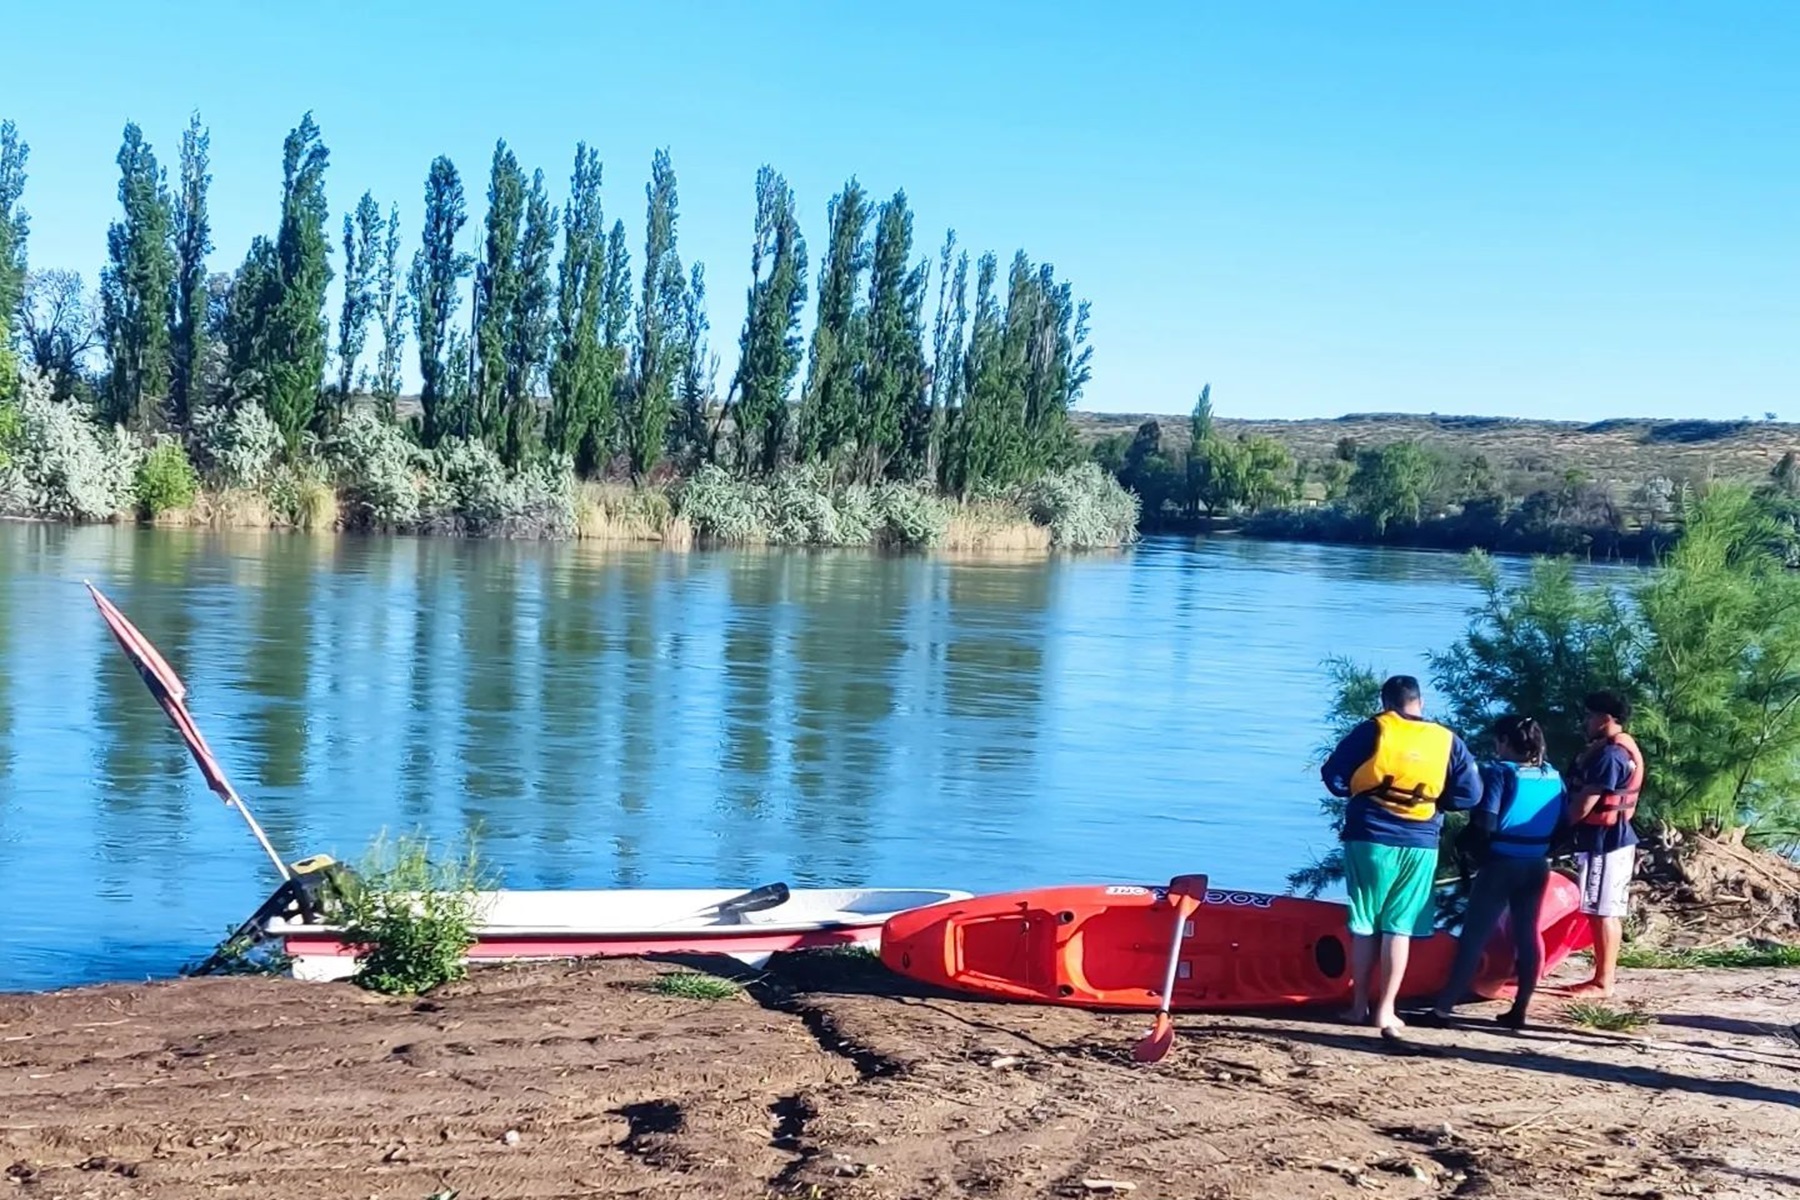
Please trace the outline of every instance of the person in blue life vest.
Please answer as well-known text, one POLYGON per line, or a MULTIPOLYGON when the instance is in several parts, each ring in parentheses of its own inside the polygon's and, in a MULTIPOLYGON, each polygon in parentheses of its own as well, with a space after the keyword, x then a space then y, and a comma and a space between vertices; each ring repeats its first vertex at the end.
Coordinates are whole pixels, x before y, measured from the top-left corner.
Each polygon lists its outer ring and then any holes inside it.
POLYGON ((1615 693, 1602 691, 1588 695, 1584 700, 1586 744, 1571 772, 1568 815, 1573 826, 1583 912, 1589 916, 1593 932, 1594 977, 1570 989, 1570 994, 1608 997, 1613 991, 1638 842, 1632 823, 1645 775, 1645 761, 1639 746, 1624 727, 1632 712, 1629 702, 1615 693))
POLYGON ((1352 1004, 1344 1017, 1356 1023, 1369 1022, 1390 1037, 1405 1026, 1394 1010, 1414 937, 1430 937, 1434 926, 1434 883, 1443 810, 1469 810, 1481 800, 1481 783, 1475 761, 1460 738, 1448 728, 1424 719, 1419 682, 1412 676, 1393 676, 1382 685, 1380 713, 1352 729, 1327 758, 1320 775, 1330 794, 1348 799, 1342 833, 1351 940, 1352 1004))
POLYGON ((1470 987, 1488 941, 1504 912, 1509 914, 1514 941, 1518 984, 1514 1003, 1495 1020, 1517 1031, 1525 1027, 1527 1011, 1541 975, 1543 956, 1539 920, 1550 869, 1550 853, 1564 824, 1567 795, 1561 775, 1545 762, 1546 742, 1542 727, 1533 718, 1511 715, 1501 718, 1492 729, 1496 761, 1481 766, 1482 801, 1471 815, 1471 824, 1485 850, 1471 887, 1451 975, 1432 1009, 1414 1018, 1418 1024, 1443 1025, 1470 987))

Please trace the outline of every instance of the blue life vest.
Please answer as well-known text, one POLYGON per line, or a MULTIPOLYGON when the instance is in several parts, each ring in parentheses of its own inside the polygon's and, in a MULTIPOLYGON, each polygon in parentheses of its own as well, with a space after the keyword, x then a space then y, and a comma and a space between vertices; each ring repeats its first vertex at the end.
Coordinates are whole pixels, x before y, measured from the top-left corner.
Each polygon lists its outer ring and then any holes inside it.
POLYGON ((1562 779, 1555 770, 1547 765, 1521 768, 1517 763, 1503 761, 1497 764, 1504 782, 1491 838, 1491 854, 1506 857, 1529 858, 1547 855, 1559 823, 1563 817, 1566 792, 1562 779))

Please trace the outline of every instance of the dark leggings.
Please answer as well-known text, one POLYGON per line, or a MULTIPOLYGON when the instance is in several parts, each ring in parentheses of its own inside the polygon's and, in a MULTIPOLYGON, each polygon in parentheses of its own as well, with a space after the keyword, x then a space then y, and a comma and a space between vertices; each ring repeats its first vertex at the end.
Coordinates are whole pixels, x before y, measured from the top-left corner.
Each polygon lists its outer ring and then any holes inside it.
POLYGON ((1546 857, 1512 858, 1494 855, 1480 868, 1473 882, 1451 976, 1437 1004, 1440 1009, 1449 1009, 1468 992, 1487 944, 1503 912, 1509 912, 1515 946, 1518 986, 1514 1009, 1524 1012, 1536 988, 1543 961, 1542 941, 1538 925, 1549 869, 1546 857))

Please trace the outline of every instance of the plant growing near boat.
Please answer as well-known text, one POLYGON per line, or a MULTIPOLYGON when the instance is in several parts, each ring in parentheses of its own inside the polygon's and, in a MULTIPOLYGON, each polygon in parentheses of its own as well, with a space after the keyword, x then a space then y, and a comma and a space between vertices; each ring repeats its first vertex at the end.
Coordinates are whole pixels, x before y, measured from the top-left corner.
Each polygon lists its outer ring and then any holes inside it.
POLYGON ((137 469, 136 490, 140 513, 151 518, 192 505, 199 490, 199 478, 184 449, 178 442, 163 441, 150 450, 140 462, 137 469))
POLYGON ((1622 947, 1619 958, 1619 966, 1642 969, 1708 969, 1784 968, 1800 966, 1800 946, 1784 944, 1760 946, 1747 945, 1712 949, 1691 949, 1667 950, 1633 944, 1622 947))
POLYGON ((429 841, 421 836, 404 836, 389 842, 384 835, 375 840, 358 871, 362 886, 345 900, 345 941, 359 947, 357 984, 388 995, 414 995, 466 975, 465 953, 476 942, 475 929, 480 916, 480 892, 493 885, 472 838, 455 857, 433 858, 429 841))
POLYGON ((276 942, 260 941, 236 928, 228 928, 226 935, 208 958, 182 967, 179 973, 185 977, 203 974, 247 976, 277 976, 286 974, 292 966, 293 958, 278 950, 276 942))
POLYGON ((1567 1007, 1563 1015, 1574 1025, 1609 1032, 1632 1032, 1654 1023, 1654 1017, 1636 1008, 1615 1008, 1599 1002, 1589 1001, 1576 1001, 1567 1007))
POLYGON ((675 971, 660 975, 647 985, 648 990, 660 995, 677 998, 707 1001, 717 1001, 731 998, 741 994, 742 988, 733 981, 695 971, 675 971))

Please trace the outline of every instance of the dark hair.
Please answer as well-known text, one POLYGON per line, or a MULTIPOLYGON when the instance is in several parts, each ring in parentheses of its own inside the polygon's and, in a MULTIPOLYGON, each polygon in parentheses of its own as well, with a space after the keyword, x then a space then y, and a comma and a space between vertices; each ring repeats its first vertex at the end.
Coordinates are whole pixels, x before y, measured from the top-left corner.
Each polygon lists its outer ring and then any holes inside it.
POLYGON ((1385 710, 1398 711, 1407 705, 1420 699, 1421 693, 1419 682, 1416 678, 1408 675, 1396 675, 1388 679, 1383 683, 1380 694, 1381 704, 1385 710))
POLYGON ((1502 745, 1514 750, 1524 752, 1528 763, 1542 763, 1546 756, 1546 739, 1540 724, 1532 717, 1510 714, 1497 719, 1492 728, 1492 734, 1502 745))
POLYGON ((1629 720, 1632 712, 1630 703, 1619 694, 1609 691, 1598 691, 1584 697, 1584 707, 1590 713, 1605 715, 1622 724, 1629 720))

